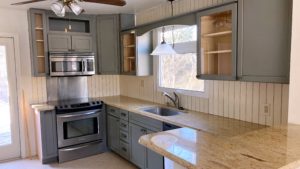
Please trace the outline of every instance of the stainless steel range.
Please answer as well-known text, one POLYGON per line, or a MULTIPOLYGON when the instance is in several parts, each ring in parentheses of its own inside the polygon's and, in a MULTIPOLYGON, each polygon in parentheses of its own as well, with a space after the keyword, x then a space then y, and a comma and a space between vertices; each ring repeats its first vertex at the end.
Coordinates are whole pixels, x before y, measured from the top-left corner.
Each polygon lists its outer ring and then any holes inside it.
POLYGON ((78 99, 65 101, 51 102, 48 104, 55 105, 57 117, 57 128, 58 142, 59 162, 63 162, 81 158, 100 153, 106 151, 105 130, 106 132, 105 123, 105 114, 103 110, 103 104, 100 100, 86 98, 84 99, 78 99))

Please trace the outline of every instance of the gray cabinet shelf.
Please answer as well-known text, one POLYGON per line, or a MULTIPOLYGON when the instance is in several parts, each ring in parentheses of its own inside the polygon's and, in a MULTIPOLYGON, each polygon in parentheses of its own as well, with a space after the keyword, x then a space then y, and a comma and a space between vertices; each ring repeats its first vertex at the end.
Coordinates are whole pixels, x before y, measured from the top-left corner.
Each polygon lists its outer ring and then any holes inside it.
POLYGON ((153 48, 152 45, 152 33, 150 32, 144 34, 140 36, 137 36, 135 30, 129 30, 127 31, 123 31, 121 34, 121 74, 127 75, 144 76, 149 76, 153 74, 153 57, 149 54, 151 53, 153 48))

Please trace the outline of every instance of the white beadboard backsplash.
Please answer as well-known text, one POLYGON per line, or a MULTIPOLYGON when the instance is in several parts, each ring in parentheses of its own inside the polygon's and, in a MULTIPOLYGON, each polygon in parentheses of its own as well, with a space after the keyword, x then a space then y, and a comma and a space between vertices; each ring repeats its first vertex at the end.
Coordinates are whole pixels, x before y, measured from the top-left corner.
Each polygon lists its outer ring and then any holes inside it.
MULTIPOLYGON (((220 116, 233 118, 236 119, 270 126, 287 123, 289 85, 283 84, 260 83, 232 81, 208 81, 209 98, 203 98, 181 95, 182 106, 188 109, 202 112, 220 116), (264 109, 265 106, 269 106, 269 112, 266 116, 264 109)), ((121 95, 127 96, 150 101, 158 103, 165 104, 167 100, 157 89, 156 82, 156 76, 146 77, 122 76, 120 78, 121 95)), ((138 12, 136 18, 137 25, 139 25, 170 17, 171 12, 170 3, 166 2, 158 6, 138 12)), ((177 15, 186 13, 230 1, 231 0, 178 0, 174 2, 174 14, 177 15)), ((157 70, 156 65, 153 70, 157 70)))

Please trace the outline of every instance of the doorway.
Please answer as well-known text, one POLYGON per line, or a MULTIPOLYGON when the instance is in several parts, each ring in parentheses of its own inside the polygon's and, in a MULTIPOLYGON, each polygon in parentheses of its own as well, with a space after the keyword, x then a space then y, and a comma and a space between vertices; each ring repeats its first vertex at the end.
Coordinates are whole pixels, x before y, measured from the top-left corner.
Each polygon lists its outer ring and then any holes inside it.
POLYGON ((16 158, 20 157, 20 143, 19 126, 18 105, 17 88, 16 67, 14 47, 14 38, 4 38, 0 37, 0 153, 0 161, 5 160, 16 158))

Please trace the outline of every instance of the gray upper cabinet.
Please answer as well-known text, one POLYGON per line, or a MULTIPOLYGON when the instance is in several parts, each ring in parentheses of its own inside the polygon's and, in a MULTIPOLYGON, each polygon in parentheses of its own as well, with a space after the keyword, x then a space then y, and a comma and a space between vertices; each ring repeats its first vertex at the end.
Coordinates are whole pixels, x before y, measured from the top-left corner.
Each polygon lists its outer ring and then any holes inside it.
POLYGON ((97 17, 97 37, 98 59, 98 73, 101 74, 119 74, 120 70, 120 62, 119 41, 120 43, 119 36, 119 15, 101 15, 97 17))
POLYGON ((67 52, 71 50, 72 48, 72 42, 71 37, 70 35, 60 34, 48 34, 48 41, 49 51, 54 52, 67 52))
POLYGON ((198 45, 197 74, 197 78, 203 79, 214 80, 236 80, 237 74, 236 66, 237 60, 236 54, 237 48, 237 6, 236 2, 231 4, 227 5, 200 12, 197 14, 198 28, 198 45))
POLYGON ((152 33, 150 32, 144 34, 139 36, 136 35, 136 31, 134 30, 130 30, 126 31, 123 31, 121 34, 121 74, 129 75, 142 76, 149 76, 153 74, 153 58, 154 57, 149 54, 151 53, 153 48, 152 43, 152 33))
POLYGON ((92 37, 88 35, 71 35, 67 33, 49 33, 48 36, 48 41, 49 51, 52 52, 92 52, 93 50, 92 37))
POLYGON ((32 66, 32 72, 33 76, 45 76, 49 73, 48 66, 48 56, 47 37, 47 33, 46 29, 47 29, 46 15, 44 10, 32 9, 31 8, 28 12, 28 19, 30 27, 29 28, 31 56, 32 66))
POLYGON ((239 40, 238 61, 239 59, 238 68, 238 76, 240 80, 247 81, 268 82, 285 83, 289 83, 290 56, 291 30, 291 22, 292 0, 239 0, 239 40))
POLYGON ((93 47, 92 42, 92 37, 90 36, 81 36, 76 35, 72 36, 72 50, 80 52, 90 52, 94 49, 91 48, 93 47))

